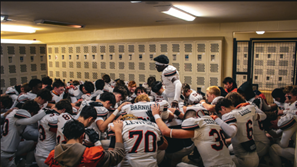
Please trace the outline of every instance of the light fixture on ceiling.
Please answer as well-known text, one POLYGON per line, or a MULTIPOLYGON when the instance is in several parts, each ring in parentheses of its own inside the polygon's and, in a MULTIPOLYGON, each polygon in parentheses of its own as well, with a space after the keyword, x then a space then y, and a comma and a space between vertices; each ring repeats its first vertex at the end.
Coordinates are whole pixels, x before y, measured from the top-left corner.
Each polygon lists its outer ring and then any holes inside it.
POLYGON ((195 20, 195 17, 179 10, 173 7, 172 7, 167 11, 163 11, 161 12, 178 18, 182 19, 186 21, 191 21, 195 20))
POLYGON ((63 26, 75 28, 83 28, 86 26, 84 25, 76 24, 63 22, 48 20, 40 19, 42 20, 35 20, 34 22, 37 24, 45 24, 52 25, 63 26))
POLYGON ((34 33, 36 32, 36 28, 25 26, 21 26, 11 25, 1 24, 1 31, 17 32, 26 33, 34 33))
POLYGON ((260 35, 264 34, 266 32, 264 31, 256 31, 257 34, 260 35))
POLYGON ((186 12, 198 17, 202 16, 202 14, 197 11, 192 9, 192 8, 186 6, 178 5, 174 5, 174 7, 175 7, 186 12))
POLYGON ((129 1, 132 3, 141 3, 143 1, 129 1))
POLYGON ((1 15, 1 22, 10 21, 12 20, 8 19, 8 15, 1 15))
POLYGON ((41 41, 33 40, 25 40, 11 39, 1 39, 1 43, 6 43, 21 44, 27 44, 38 43, 41 41))

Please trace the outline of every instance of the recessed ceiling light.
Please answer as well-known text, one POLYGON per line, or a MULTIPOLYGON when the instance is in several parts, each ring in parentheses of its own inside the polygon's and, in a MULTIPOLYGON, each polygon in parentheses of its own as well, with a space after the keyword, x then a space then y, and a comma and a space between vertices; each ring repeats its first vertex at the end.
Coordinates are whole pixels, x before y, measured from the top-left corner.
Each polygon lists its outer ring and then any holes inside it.
POLYGON ((265 33, 265 31, 256 31, 257 34, 261 35, 265 33))
POLYGON ((188 21, 192 21, 195 20, 195 17, 190 15, 186 13, 176 9, 172 7, 167 11, 163 11, 161 12, 178 18, 188 21))
POLYGON ((11 25, 1 24, 1 31, 17 32, 26 33, 34 33, 36 32, 36 28, 25 26, 21 26, 11 25))
POLYGON ((76 24, 63 22, 48 20, 40 19, 42 20, 35 20, 34 22, 37 24, 45 24, 52 25, 63 26, 75 28, 83 28, 86 26, 84 25, 76 24))
POLYGON ((33 40, 25 40, 11 39, 1 39, 1 43, 7 43, 22 44, 27 44, 38 43, 41 41, 33 40))
POLYGON ((202 16, 202 14, 195 10, 190 7, 179 5, 175 5, 173 6, 184 11, 198 17, 201 16, 202 16))

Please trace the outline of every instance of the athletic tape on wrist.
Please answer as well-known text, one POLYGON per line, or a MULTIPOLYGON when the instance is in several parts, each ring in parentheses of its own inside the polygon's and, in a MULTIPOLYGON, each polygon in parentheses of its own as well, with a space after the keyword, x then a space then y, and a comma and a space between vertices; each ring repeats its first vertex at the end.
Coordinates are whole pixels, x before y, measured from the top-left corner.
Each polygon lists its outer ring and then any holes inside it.
POLYGON ((156 119, 161 118, 159 114, 155 114, 157 115, 154 115, 155 120, 158 120, 156 119))

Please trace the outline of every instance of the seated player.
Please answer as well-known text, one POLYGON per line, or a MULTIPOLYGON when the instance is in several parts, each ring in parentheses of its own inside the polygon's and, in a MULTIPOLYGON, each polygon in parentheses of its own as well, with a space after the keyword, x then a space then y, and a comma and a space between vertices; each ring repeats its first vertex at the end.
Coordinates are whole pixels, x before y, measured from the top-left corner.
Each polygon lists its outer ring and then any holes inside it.
POLYGON ((157 81, 153 83, 152 82, 151 89, 152 92, 151 95, 152 96, 154 97, 154 101, 158 102, 164 100, 168 101, 168 99, 165 93, 165 90, 162 83, 163 82, 157 81))
POLYGON ((102 79, 98 79, 97 81, 96 79, 95 85, 94 83, 96 90, 94 93, 94 96, 92 98, 93 101, 95 101, 97 96, 103 94, 104 93, 103 89, 105 84, 103 80, 102 79))
POLYGON ((194 105, 199 103, 201 99, 202 101, 203 97, 203 96, 199 94, 194 90, 190 88, 190 87, 187 83, 183 83, 182 88, 182 93, 185 99, 184 102, 186 106, 190 105, 194 105))
MULTIPOLYGON (((137 117, 132 114, 127 114, 120 119, 123 120, 123 130, 122 135, 126 153, 126 155, 120 165, 121 166, 157 166, 157 156, 158 150, 163 150, 167 148, 167 144, 166 139, 162 136, 157 124, 149 121, 141 120, 137 117)), ((108 124, 109 130, 114 124, 108 124)))
POLYGON ((222 98, 218 101, 215 108, 217 112, 222 114, 222 119, 218 118, 216 115, 212 115, 212 117, 216 123, 220 125, 224 132, 231 138, 231 142, 233 147, 234 156, 232 156, 232 160, 235 162, 236 166, 253 167, 257 167, 259 163, 259 158, 256 151, 256 146, 254 140, 253 132, 253 128, 254 120, 256 120, 257 115, 255 113, 255 107, 247 103, 243 103, 235 107, 229 99, 222 98))
POLYGON ((81 97, 82 100, 90 100, 94 97, 96 97, 96 94, 94 94, 94 90, 95 88, 93 83, 88 81, 86 81, 83 85, 82 89, 83 95, 81 97))
MULTIPOLYGON (((168 128, 164 122, 160 119, 159 112, 159 105, 153 103, 152 107, 152 111, 156 121, 163 135, 172 138, 178 138, 182 139, 191 138, 201 155, 203 163, 205 167, 214 166, 236 166, 232 160, 225 142, 225 138, 222 130, 220 126, 215 123, 212 118, 208 115, 208 111, 201 107, 198 112, 192 110, 188 110, 185 115, 185 119, 182 124, 182 129, 172 129, 168 128), (197 117, 197 112, 198 114, 199 117, 197 117)), ((171 161, 177 161, 175 158, 171 161)))
POLYGON ((273 98, 273 102, 278 106, 278 109, 282 110, 286 109, 284 107, 286 98, 285 95, 284 91, 283 93, 284 88, 277 88, 273 90, 271 94, 273 98))
POLYGON ((69 167, 80 166, 101 166, 105 167, 110 166, 114 166, 121 162, 124 156, 125 156, 125 152, 122 137, 122 128, 123 124, 119 121, 114 122, 114 126, 112 129, 115 133, 116 142, 114 151, 104 151, 99 140, 98 135, 89 132, 92 130, 86 130, 82 123, 75 120, 71 120, 64 125, 63 134, 66 138, 67 144, 60 144, 56 146, 54 150, 52 150, 45 162, 48 165, 52 167, 69 166, 69 167), (89 148, 81 144, 84 138, 85 131, 88 135, 91 142, 93 142, 95 146, 89 148))
POLYGON ((44 77, 42 79, 42 88, 45 88, 49 90, 50 92, 53 88, 52 87, 53 80, 48 76, 44 77))
POLYGON ((104 92, 113 92, 113 86, 112 88, 110 81, 111 83, 111 79, 109 75, 107 74, 106 74, 102 76, 102 79, 105 83, 104 90, 103 88, 104 92))
MULTIPOLYGON (((34 141, 30 140, 21 141, 23 132, 27 124, 28 125, 36 122, 49 113, 47 110, 42 110, 38 113, 40 109, 38 103, 32 100, 28 100, 23 104, 21 109, 15 109, 6 116, 3 127, 3 135, 1 139, 1 166, 5 167, 8 166, 15 166, 15 157, 25 153, 27 153, 27 160, 31 159, 34 155, 34 141)), ((30 162, 25 165, 31 165, 30 162)))
POLYGON ((14 103, 20 95, 25 94, 31 90, 31 89, 28 83, 24 83, 21 85, 17 85, 9 87, 7 89, 5 93, 6 94, 4 94, 0 96, 6 95, 10 96, 12 98, 13 102, 14 103))
POLYGON ((225 90, 225 92, 229 93, 230 92, 237 92, 237 85, 233 78, 229 77, 225 77, 227 78, 224 78, 223 82, 225 90))
POLYGON ((278 119, 277 126, 282 130, 282 134, 281 139, 278 143, 274 144, 270 147, 269 154, 272 161, 273 166, 276 167, 282 166, 282 162, 280 157, 282 157, 290 161, 291 162, 290 166, 293 166, 294 162, 295 152, 295 148, 291 146, 290 145, 290 139, 293 139, 294 142, 296 138, 297 125, 296 122, 297 116, 295 115, 288 114, 283 116, 278 119))
POLYGON ((136 97, 136 92, 135 94, 136 86, 137 86, 135 81, 131 81, 127 84, 129 85, 127 86, 129 91, 128 94, 127 100, 130 101, 134 98, 136 97))
POLYGON ((286 98, 286 102, 285 100, 286 105, 283 107, 286 109, 282 110, 279 110, 278 113, 280 115, 285 114, 289 114, 289 113, 293 115, 297 115, 297 85, 292 85, 294 86, 286 86, 284 89, 285 96, 286 98))
POLYGON ((53 84, 53 90, 51 92, 53 97, 51 101, 49 102, 48 107, 51 107, 58 102, 63 99, 64 99, 65 83, 60 80, 61 79, 56 79, 53 84))
POLYGON ((84 85, 80 85, 80 83, 76 80, 74 81, 73 81, 71 85, 66 88, 68 89, 66 89, 70 97, 71 101, 71 103, 74 103, 81 98, 82 94, 83 94, 81 90, 83 88, 80 88, 84 85))

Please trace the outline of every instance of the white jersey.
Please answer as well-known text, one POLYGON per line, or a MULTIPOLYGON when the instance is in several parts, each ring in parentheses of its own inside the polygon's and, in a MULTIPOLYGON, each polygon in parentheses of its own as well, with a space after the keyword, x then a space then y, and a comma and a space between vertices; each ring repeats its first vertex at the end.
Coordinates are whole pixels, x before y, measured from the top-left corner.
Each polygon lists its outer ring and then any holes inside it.
MULTIPOLYGON (((126 167, 135 166, 135 167, 140 166, 151 166, 149 167, 157 166, 157 156, 158 146, 157 142, 161 140, 161 133, 158 127, 155 123, 149 121, 141 120, 125 120, 123 123, 123 129, 122 133, 123 139, 126 155, 121 162, 120 166, 126 167)), ((109 123, 109 129, 113 125, 109 123)))
POLYGON ((17 151, 17 149, 22 137, 21 136, 26 126, 24 125, 17 125, 16 122, 18 119, 23 118, 30 118, 31 116, 29 112, 25 110, 21 109, 14 109, 12 112, 7 115, 2 128, 3 130, 3 132, 1 140, 1 151, 9 152, 13 153, 17 151))
MULTIPOLYGON (((126 105, 122 107, 121 112, 122 115, 128 114, 132 114, 140 119, 146 120, 150 120, 152 116, 151 109, 151 105, 156 103, 154 102, 136 102, 138 103, 130 104, 126 105)), ((163 100, 163 101, 157 103, 160 105, 161 116, 163 120, 164 119, 168 118, 170 110, 169 112, 167 109, 168 105, 169 105, 167 101, 163 100)))
POLYGON ((52 100, 48 103, 52 103, 55 104, 59 102, 59 101, 63 99, 64 93, 64 92, 60 94, 60 95, 56 93, 52 90, 51 92, 52 96, 52 100))
POLYGON ((296 101, 290 104, 287 103, 287 105, 285 105, 285 110, 283 112, 284 114, 288 114, 297 115, 297 99, 296 101))
POLYGON ((212 100, 211 105, 216 105, 219 99, 225 98, 222 96, 218 96, 216 97, 212 100))
POLYGON ((16 86, 19 87, 21 87, 16 85, 14 86, 8 87, 5 93, 6 94, 10 96, 8 97, 11 97, 14 103, 16 101, 18 97, 21 92, 18 92, 16 88, 16 86))
POLYGON ((277 101, 273 98, 273 102, 277 105, 279 109, 284 110, 285 108, 285 103, 284 103, 277 101))
POLYGON ((71 103, 75 103, 78 99, 80 99, 82 94, 83 94, 80 90, 80 88, 79 90, 80 85, 74 86, 75 85, 70 85, 68 88, 68 92, 70 96, 71 102, 71 103))
POLYGON ((55 112, 57 113, 48 114, 42 118, 39 122, 38 130, 39 132, 38 138, 38 142, 36 146, 36 150, 35 154, 38 156, 42 157, 47 158, 51 150, 52 151, 53 150, 56 144, 56 137, 57 125, 59 113, 55 112))
POLYGON ((199 101, 203 99, 202 95, 198 94, 195 90, 192 90, 192 91, 188 98, 188 104, 191 105, 199 103, 199 101))
POLYGON ((234 150, 234 154, 239 157, 244 156, 248 153, 242 146, 241 144, 244 143, 254 140, 253 131, 254 120, 256 120, 255 107, 252 105, 248 105, 235 109, 230 112, 226 114, 222 115, 222 120, 228 124, 233 124, 237 126, 237 132, 236 134, 231 140, 234 150))
POLYGON ((63 134, 63 128, 64 126, 68 121, 73 119, 73 116, 71 114, 67 113, 63 113, 59 115, 58 118, 57 126, 56 141, 57 139, 56 144, 65 144, 66 142, 66 140, 63 134))
POLYGON ((109 83, 105 83, 105 85, 103 89, 104 92, 113 92, 113 88, 109 83))
POLYGON ((90 100, 94 97, 96 97, 96 94, 92 93, 93 94, 89 93, 85 93, 87 94, 83 94, 81 97, 82 100, 90 100))
POLYGON ((31 92, 31 91, 26 93, 25 93, 19 96, 18 97, 16 101, 14 103, 11 108, 15 108, 13 107, 17 106, 18 103, 24 103, 29 100, 34 100, 37 96, 37 94, 31 92))
POLYGON ((164 100, 168 101, 168 99, 165 93, 165 91, 163 91, 161 95, 159 95, 154 92, 151 93, 151 95, 154 99, 155 102, 159 102, 164 100))
POLYGON ((225 142, 225 137, 223 131, 219 125, 209 116, 204 116, 200 118, 189 118, 183 121, 182 125, 182 129, 187 130, 194 130, 194 136, 192 140, 197 148, 202 158, 203 163, 205 167, 213 166, 217 166, 231 164, 228 166, 232 166, 233 162, 232 160, 225 142))
POLYGON ((166 93, 167 97, 174 98, 176 92, 175 91, 175 86, 172 82, 172 79, 175 78, 177 80, 179 80, 179 74, 177 70, 174 66, 170 65, 169 65, 163 70, 162 75, 162 82, 165 87, 165 95, 166 93))

